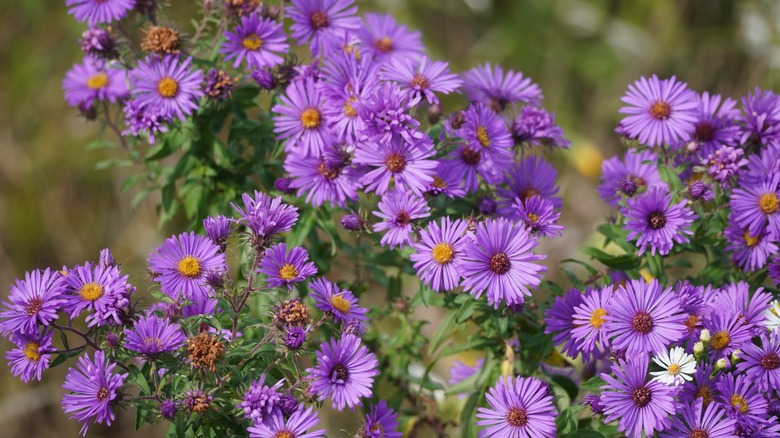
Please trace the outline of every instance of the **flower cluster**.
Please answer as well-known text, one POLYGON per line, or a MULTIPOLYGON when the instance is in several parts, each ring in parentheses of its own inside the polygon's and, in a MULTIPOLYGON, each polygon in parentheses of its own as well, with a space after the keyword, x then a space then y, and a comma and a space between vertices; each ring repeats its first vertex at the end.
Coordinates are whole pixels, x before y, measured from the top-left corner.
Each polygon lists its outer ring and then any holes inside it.
POLYGON ((26 382, 41 377, 48 368, 77 356, 64 382, 63 408, 86 429, 91 422, 111 424, 118 408, 136 407, 139 423, 170 421, 169 435, 277 437, 326 437, 327 420, 320 407, 352 411, 351 436, 381 438, 432 429, 440 436, 533 437, 614 435, 712 437, 780 435, 780 305, 775 292, 780 279, 780 96, 760 89, 738 101, 692 90, 677 78, 644 77, 628 86, 617 131, 628 150, 603 162, 599 195, 614 213, 598 230, 606 245, 582 250, 595 261, 561 259, 569 286, 543 281, 548 257, 537 249, 563 236, 561 198, 551 157, 572 145, 543 104, 542 89, 523 73, 487 63, 459 73, 427 53, 420 36, 386 14, 359 14, 353 0, 292 0, 279 7, 255 0, 207 1, 194 33, 156 23, 164 5, 154 1, 66 0, 71 15, 88 26, 80 41, 85 57, 63 80, 66 102, 113 131, 153 184, 160 187, 163 221, 182 213, 192 220, 193 230, 172 236, 149 254, 148 271, 154 303, 147 307, 107 249, 98 260, 59 270, 33 270, 15 282, 0 312, 0 331, 15 345, 6 355, 12 372, 26 382), (447 395, 458 395, 458 416, 452 420, 437 404, 447 395), (439 373, 444 359, 455 354, 475 365, 455 360, 447 386, 439 373), (140 45, 112 33, 117 20, 123 32, 144 32, 140 45), (423 312, 422 307, 443 309, 441 320, 423 312), (584 273, 565 268, 574 262, 584 273))

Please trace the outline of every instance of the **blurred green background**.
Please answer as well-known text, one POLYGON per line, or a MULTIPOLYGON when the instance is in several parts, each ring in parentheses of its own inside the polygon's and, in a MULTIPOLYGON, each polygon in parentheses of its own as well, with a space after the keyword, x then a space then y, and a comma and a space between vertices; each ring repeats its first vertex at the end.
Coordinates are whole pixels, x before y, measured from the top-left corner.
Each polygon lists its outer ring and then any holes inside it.
MULTIPOLYGON (((601 159, 618 151, 618 141, 612 133, 626 85, 642 75, 677 76, 698 91, 706 90, 738 98, 756 86, 775 88, 780 57, 778 34, 780 2, 757 0, 728 1, 702 0, 402 0, 358 1, 361 11, 391 11, 400 22, 420 31, 432 57, 449 61, 456 72, 487 61, 526 73, 543 87, 546 105, 575 144, 571 151, 554 153, 565 201, 563 221, 568 228, 565 237, 543 247, 553 276, 557 261, 573 254, 590 237, 594 223, 610 213, 592 191, 599 175, 601 159)), ((120 194, 119 186, 134 169, 95 169, 100 160, 123 157, 120 150, 86 150, 85 146, 99 135, 112 139, 64 104, 60 82, 66 71, 81 58, 77 38, 86 27, 68 16, 63 0, 0 1, 0 282, 4 298, 13 279, 36 267, 70 266, 97 258, 98 250, 109 246, 134 279, 142 275, 147 254, 175 229, 158 230, 153 196, 133 211, 129 206, 134 193, 120 194)), ((68 421, 59 406, 63 368, 51 372, 42 384, 24 385, 11 376, 4 360, 0 370, 0 437, 34 436, 39 437, 77 436, 78 424, 68 421)), ((132 437, 151 433, 133 431, 133 412, 119 413, 119 427, 90 427, 90 436, 132 437)), ((195 9, 194 2, 172 0, 177 16, 186 17, 195 9)), ((185 33, 194 31, 186 21, 181 24, 185 33)), ((162 436, 162 429, 153 429, 150 436, 162 436)))

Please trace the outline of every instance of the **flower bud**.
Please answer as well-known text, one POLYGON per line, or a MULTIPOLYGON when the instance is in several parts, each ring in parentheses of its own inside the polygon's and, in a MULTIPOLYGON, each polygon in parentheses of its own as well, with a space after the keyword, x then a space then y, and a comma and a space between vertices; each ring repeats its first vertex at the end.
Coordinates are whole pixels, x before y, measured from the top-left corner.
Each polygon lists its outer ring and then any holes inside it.
POLYGON ((274 181, 274 188, 282 193, 289 194, 294 192, 294 188, 291 188, 292 179, 288 178, 279 178, 274 181))
POLYGON ((705 350, 705 346, 704 346, 703 342, 699 341, 694 344, 693 348, 694 356, 698 359, 702 356, 705 350))
POLYGON ((487 215, 492 215, 496 212, 497 208, 497 203, 493 198, 489 197, 484 197, 479 199, 477 203, 477 207, 482 214, 487 215))
POLYGON ((341 224, 345 230, 352 231, 361 231, 365 229, 366 225, 365 221, 362 217, 354 213, 343 215, 341 220, 341 224))
POLYGON ((106 248, 101 250, 100 249, 99 258, 99 266, 105 268, 112 267, 117 265, 111 253, 110 249, 106 248))
POLYGON ((701 332, 700 336, 700 340, 705 343, 709 343, 710 339, 710 333, 708 329, 703 329, 701 332))
POLYGON ((727 363, 725 358, 720 358, 722 359, 717 360, 715 364, 715 369, 718 370, 722 370, 726 368, 727 363))

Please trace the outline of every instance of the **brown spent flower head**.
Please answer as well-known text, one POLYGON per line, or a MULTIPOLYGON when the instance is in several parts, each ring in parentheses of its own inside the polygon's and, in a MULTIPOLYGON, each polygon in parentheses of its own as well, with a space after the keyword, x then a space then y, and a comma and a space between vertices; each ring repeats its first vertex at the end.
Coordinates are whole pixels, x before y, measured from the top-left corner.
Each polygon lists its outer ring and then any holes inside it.
POLYGON ((262 13, 263 9, 263 3, 259 0, 224 0, 225 7, 228 13, 235 16, 247 16, 256 13, 262 13))
POLYGON ((223 343, 219 341, 217 336, 206 332, 203 332, 194 337, 187 340, 187 350, 189 354, 188 358, 195 367, 205 369, 214 372, 216 368, 215 364, 224 354, 225 348, 223 343))
POLYGON ((286 326, 304 326, 312 322, 308 308, 305 304, 301 302, 300 297, 292 300, 287 300, 280 305, 275 307, 274 312, 274 321, 278 328, 282 328, 286 326))
POLYGON ((185 394, 183 404, 186 409, 192 412, 202 413, 208 410, 214 397, 207 394, 202 390, 188 390, 185 394))
POLYGON ((155 53, 159 55, 168 54, 179 54, 181 46, 180 31, 164 26, 153 26, 146 30, 146 35, 141 44, 142 50, 155 53))

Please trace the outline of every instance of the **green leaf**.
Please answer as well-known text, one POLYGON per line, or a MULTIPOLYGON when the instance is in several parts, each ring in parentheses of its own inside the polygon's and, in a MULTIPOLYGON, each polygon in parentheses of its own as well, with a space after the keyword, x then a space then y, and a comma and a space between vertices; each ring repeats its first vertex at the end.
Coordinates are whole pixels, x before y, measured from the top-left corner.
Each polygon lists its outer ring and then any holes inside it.
POLYGON ((631 270, 639 268, 641 264, 641 260, 632 254, 627 254, 615 256, 593 247, 584 247, 579 251, 597 260, 606 266, 613 269, 624 271, 631 270))
POLYGON ((585 382, 580 384, 580 388, 586 390, 593 392, 601 392, 601 387, 607 385, 606 381, 599 376, 594 376, 594 377, 585 382))
POLYGON ((575 400, 577 396, 578 392, 578 388, 576 384, 572 380, 565 376, 559 375, 552 375, 551 380, 565 390, 567 394, 571 400, 575 400))
POLYGON ((457 311, 449 311, 438 327, 431 339, 428 350, 429 354, 433 355, 452 333, 456 321, 457 311))
POLYGON ((567 408, 558 415, 555 421, 558 435, 563 435, 577 430, 578 423, 577 418, 581 405, 575 405, 567 408))
POLYGON ((477 406, 481 396, 480 392, 475 392, 469 396, 460 415, 460 424, 462 431, 462 437, 469 437, 476 436, 475 414, 477 406))
POLYGON ((563 438, 604 438, 606 437, 602 434, 593 430, 581 429, 565 435, 563 438))

